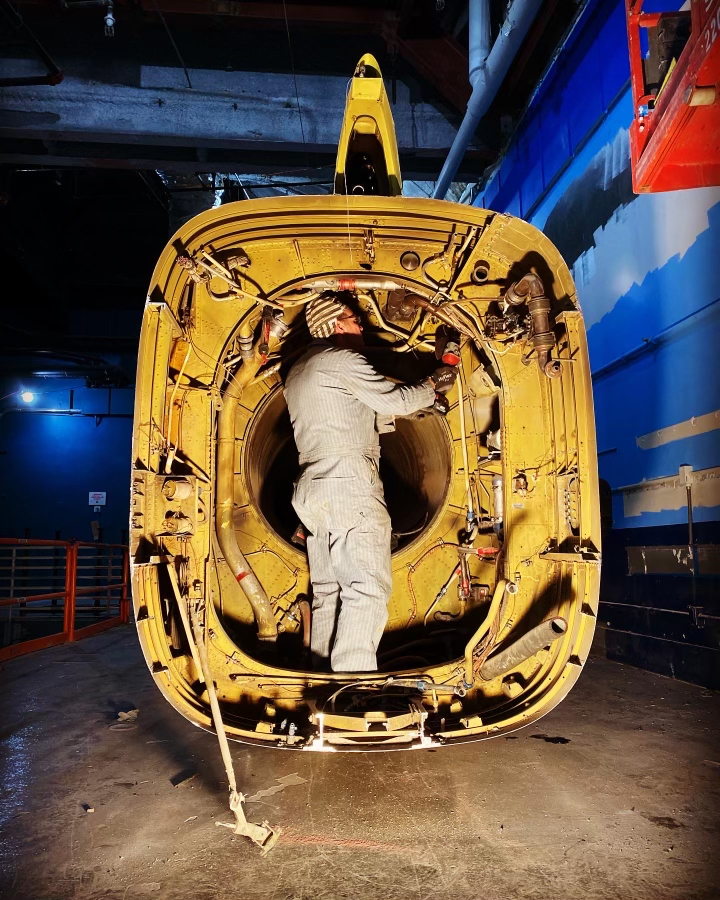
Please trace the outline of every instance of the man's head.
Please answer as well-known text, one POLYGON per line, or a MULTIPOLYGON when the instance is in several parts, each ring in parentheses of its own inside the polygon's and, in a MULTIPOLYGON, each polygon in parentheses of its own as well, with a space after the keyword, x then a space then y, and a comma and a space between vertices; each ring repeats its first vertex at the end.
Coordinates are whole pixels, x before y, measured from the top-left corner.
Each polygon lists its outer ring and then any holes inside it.
POLYGON ((312 337, 330 339, 335 337, 335 342, 343 346, 362 346, 362 326, 359 318, 335 293, 327 293, 317 299, 309 301, 305 308, 306 320, 312 337))

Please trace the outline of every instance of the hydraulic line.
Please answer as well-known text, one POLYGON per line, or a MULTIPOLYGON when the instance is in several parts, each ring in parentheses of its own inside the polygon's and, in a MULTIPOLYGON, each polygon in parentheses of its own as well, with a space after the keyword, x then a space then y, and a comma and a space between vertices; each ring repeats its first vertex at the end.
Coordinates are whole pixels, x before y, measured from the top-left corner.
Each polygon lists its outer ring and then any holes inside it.
POLYGON ((428 619, 432 611, 435 607, 443 598, 446 594, 455 579, 461 575, 461 565, 459 564, 454 567, 450 576, 443 585, 426 612, 423 621, 423 625, 427 628, 428 619))
POLYGON ((483 638, 490 633, 490 638, 495 639, 490 630, 494 628, 495 622, 499 617, 502 602, 506 591, 516 592, 516 586, 505 579, 500 579, 496 585, 490 607, 486 617, 466 646, 465 651, 465 674, 464 678, 466 687, 471 687, 475 679, 474 670, 474 651, 483 638))
POLYGON ((175 382, 169 403, 168 412, 168 421, 166 439, 168 448, 168 452, 165 464, 165 474, 171 473, 173 463, 177 452, 177 441, 175 446, 171 446, 171 432, 173 415, 175 398, 189 358, 192 350, 192 342, 188 339, 188 345, 186 354, 175 382))
POLYGON ((475 515, 471 487, 468 456, 464 404, 463 377, 462 366, 457 367, 458 379, 457 377, 459 419, 461 438, 461 448, 463 460, 465 482, 467 498, 467 521, 468 531, 471 530, 475 521, 475 515))
MULTIPOLYGON (((295 289, 305 288, 320 293, 327 291, 348 291, 355 292, 369 290, 398 290, 403 289, 412 294, 415 305, 431 314, 444 323, 470 337, 474 337, 466 325, 459 322, 449 311, 445 311, 434 302, 437 292, 412 282, 376 275, 362 275, 364 276, 308 278, 296 284, 295 289)), ((280 291, 269 295, 266 302, 276 306, 287 300, 286 296, 280 291)), ((293 301, 293 305, 304 304, 310 297, 293 301)), ((258 303, 260 298, 254 298, 258 303)))
MULTIPOLYGON (((224 394, 222 407, 218 415, 216 473, 215 516, 216 531, 221 550, 228 565, 251 605, 258 628, 258 639, 265 641, 274 641, 277 637, 277 625, 270 601, 260 582, 248 564, 237 543, 233 521, 234 487, 235 425, 237 405, 247 384, 251 381, 264 361, 264 354, 260 354, 256 346, 252 359, 246 360, 232 377, 224 394)), ((240 337, 252 336, 256 324, 262 313, 259 308, 256 315, 246 320, 241 327, 240 337)))
POLYGON ((387 322, 380 310, 376 300, 370 292, 359 292, 358 297, 364 299, 369 303, 383 330, 402 338, 406 341, 410 338, 411 333, 395 327, 387 322))

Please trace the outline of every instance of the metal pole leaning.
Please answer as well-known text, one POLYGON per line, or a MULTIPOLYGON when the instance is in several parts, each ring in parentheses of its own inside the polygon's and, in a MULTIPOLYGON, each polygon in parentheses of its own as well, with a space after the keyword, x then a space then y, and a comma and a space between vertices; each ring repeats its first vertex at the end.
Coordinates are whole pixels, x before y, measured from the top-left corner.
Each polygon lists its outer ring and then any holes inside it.
POLYGON ((67 640, 72 643, 75 639, 75 634, 77 571, 78 542, 72 542, 68 547, 68 568, 70 571, 70 575, 68 587, 68 592, 66 596, 66 613, 68 617, 67 640))
POLYGON ((75 576, 73 562, 73 552, 74 548, 71 543, 65 543, 65 580, 63 629, 66 640, 70 640, 70 635, 73 629, 74 615, 74 601, 70 598, 74 597, 74 584, 75 576))

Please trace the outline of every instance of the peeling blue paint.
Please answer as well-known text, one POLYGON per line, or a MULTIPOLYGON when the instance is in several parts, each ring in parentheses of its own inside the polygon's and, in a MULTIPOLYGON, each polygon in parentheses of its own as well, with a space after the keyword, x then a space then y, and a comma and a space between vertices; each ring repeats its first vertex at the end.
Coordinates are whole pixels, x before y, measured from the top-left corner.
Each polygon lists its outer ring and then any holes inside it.
MULTIPOLYGON (((720 409, 720 188, 634 196, 630 191, 627 131, 633 117, 623 2, 607 0, 591 4, 533 101, 502 165, 476 203, 525 217, 553 239, 573 271, 587 325, 597 424, 600 474, 614 491, 613 518, 615 529, 680 524, 688 518, 684 507, 625 518, 621 487, 676 474, 680 465, 688 464, 697 470, 720 465, 720 431, 695 435, 643 451, 636 444, 638 436, 720 409), (542 160, 541 169, 528 160, 542 160)), ((718 521, 720 507, 695 506, 695 521, 718 521)))

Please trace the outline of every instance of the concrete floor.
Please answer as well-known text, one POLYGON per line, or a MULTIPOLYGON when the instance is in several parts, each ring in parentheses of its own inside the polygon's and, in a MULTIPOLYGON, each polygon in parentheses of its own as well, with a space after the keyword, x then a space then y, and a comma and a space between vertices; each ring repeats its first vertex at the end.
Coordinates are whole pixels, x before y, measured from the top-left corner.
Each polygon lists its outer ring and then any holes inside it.
POLYGON ((70 898, 229 900, 476 900, 610 898, 699 900, 720 897, 720 740, 720 695, 600 659, 591 659, 579 683, 560 707, 540 722, 510 737, 436 751, 377 754, 313 754, 232 746, 240 786, 249 796, 278 784, 277 778, 295 774, 304 780, 247 805, 250 819, 266 819, 285 828, 279 843, 266 859, 247 841, 215 826, 216 820, 229 821, 223 770, 215 738, 191 726, 164 701, 147 672, 132 627, 124 627, 71 646, 57 647, 4 665, 0 698, 2 792, 0 800, 0 896, 20 900, 64 900, 70 898), (135 730, 109 729, 119 710, 140 709, 135 730), (176 787, 173 783, 195 770, 197 777, 176 787))

